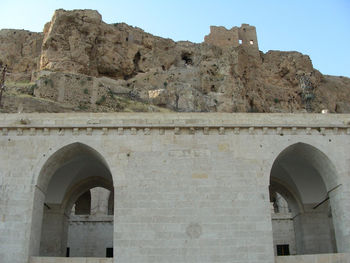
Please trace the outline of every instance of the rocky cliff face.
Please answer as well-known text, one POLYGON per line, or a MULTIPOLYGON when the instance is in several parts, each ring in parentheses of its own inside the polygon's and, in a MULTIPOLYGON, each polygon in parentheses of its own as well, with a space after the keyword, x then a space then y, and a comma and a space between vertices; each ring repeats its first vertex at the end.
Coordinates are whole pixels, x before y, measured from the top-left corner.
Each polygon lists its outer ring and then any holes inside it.
POLYGON ((41 49, 43 37, 43 33, 37 33, 31 32, 24 30, 2 29, 0 32, 0 69, 2 66, 7 64, 11 69, 11 75, 8 76, 9 79, 14 80, 27 80, 31 78, 32 71, 37 69, 39 64, 39 58, 41 53, 41 49))
POLYGON ((45 25, 43 34, 24 31, 4 30, 0 31, 0 62, 8 64, 11 72, 11 76, 17 75, 17 79, 28 80, 30 75, 33 82, 25 89, 15 88, 4 97, 5 111, 12 111, 16 94, 25 94, 34 98, 39 98, 63 105, 65 110, 80 111, 157 111, 168 110, 188 112, 299 112, 307 111, 317 112, 327 108, 331 112, 350 112, 350 82, 349 78, 325 76, 313 68, 310 58, 297 52, 270 51, 265 54, 258 51, 255 28, 248 25, 231 29, 226 42, 224 29, 218 34, 212 32, 208 42, 197 44, 189 42, 176 42, 149 34, 140 29, 123 24, 107 24, 103 22, 99 13, 92 10, 77 10, 71 11, 57 10, 51 21, 45 25), (239 42, 239 38, 244 41, 242 45, 221 45, 221 43, 239 42), (12 100, 12 108, 6 106, 6 97, 12 100), (220 41, 215 42, 216 35, 220 35, 220 41))

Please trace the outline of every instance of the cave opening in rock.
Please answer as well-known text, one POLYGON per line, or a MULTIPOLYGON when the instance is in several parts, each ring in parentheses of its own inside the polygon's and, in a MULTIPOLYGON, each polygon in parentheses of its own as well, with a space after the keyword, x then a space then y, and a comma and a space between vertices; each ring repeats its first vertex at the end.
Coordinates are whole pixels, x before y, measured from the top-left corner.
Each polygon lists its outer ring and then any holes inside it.
POLYGON ((188 52, 183 52, 181 56, 181 58, 185 63, 185 65, 193 65, 193 63, 192 54, 188 52))

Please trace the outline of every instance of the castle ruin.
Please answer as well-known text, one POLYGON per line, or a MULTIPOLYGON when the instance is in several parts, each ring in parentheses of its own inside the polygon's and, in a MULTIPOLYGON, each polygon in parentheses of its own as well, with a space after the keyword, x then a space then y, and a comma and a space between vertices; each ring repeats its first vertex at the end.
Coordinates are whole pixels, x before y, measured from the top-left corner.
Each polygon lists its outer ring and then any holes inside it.
POLYGON ((257 36, 255 27, 248 24, 242 24, 241 27, 233 27, 229 30, 222 26, 211 26, 209 35, 205 36, 204 42, 209 44, 224 48, 241 46, 248 49, 252 54, 259 54, 259 50, 257 36))

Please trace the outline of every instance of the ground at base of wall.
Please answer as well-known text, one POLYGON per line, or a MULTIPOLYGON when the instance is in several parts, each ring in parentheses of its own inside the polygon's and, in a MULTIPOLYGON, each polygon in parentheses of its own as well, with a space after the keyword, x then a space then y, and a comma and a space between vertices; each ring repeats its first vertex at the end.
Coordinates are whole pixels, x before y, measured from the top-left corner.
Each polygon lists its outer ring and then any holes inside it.
POLYGON ((76 258, 56 257, 31 257, 29 263, 111 263, 113 262, 113 258, 82 258, 76 257, 76 258))
POLYGON ((336 253, 338 254, 323 254, 307 255, 287 256, 281 256, 275 257, 275 263, 348 263, 350 258, 350 254, 340 253, 336 253))

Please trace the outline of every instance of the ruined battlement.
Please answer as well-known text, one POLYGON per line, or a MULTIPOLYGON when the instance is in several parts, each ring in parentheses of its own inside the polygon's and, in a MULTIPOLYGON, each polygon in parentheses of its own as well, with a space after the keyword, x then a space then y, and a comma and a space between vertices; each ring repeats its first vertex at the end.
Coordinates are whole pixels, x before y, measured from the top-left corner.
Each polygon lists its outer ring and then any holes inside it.
POLYGON ((256 28, 247 24, 242 24, 241 27, 233 27, 229 30, 222 26, 211 26, 209 35, 205 36, 204 41, 206 43, 220 47, 224 48, 227 47, 237 47, 241 45, 245 47, 249 47, 253 50, 259 50, 256 32, 256 28))

